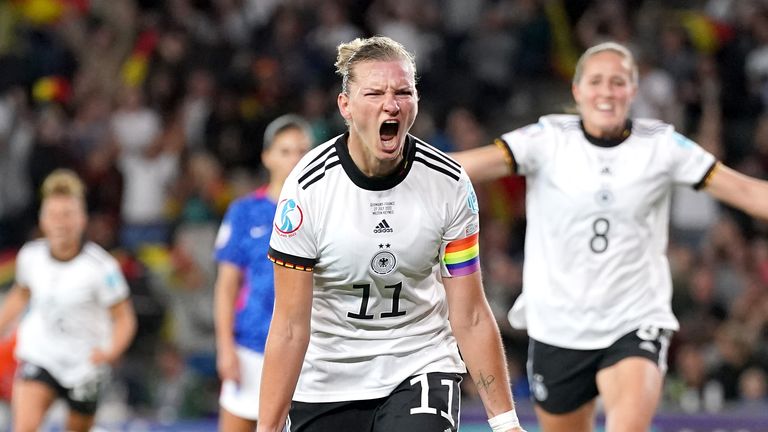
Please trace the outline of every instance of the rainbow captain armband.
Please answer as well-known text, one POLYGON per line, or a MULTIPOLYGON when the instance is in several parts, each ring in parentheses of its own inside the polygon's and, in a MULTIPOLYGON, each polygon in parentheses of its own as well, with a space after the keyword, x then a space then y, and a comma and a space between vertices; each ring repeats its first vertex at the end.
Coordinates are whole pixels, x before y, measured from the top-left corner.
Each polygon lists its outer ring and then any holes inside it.
POLYGON ((489 425, 490 425, 493 432, 506 432, 514 428, 520 428, 520 424, 518 418, 514 409, 498 415, 488 420, 489 425))
POLYGON ((479 256, 479 246, 478 242, 479 232, 463 239, 451 242, 446 246, 444 258, 443 259, 450 277, 464 276, 476 272, 480 269, 479 256))

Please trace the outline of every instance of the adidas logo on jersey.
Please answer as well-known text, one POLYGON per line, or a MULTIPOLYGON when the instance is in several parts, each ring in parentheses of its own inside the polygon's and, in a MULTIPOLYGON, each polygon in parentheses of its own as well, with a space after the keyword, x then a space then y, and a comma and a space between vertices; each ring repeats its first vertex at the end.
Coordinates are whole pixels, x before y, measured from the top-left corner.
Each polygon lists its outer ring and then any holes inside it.
POLYGON ((391 233, 394 231, 393 230, 389 225, 385 219, 381 219, 383 220, 374 228, 373 233, 391 233))

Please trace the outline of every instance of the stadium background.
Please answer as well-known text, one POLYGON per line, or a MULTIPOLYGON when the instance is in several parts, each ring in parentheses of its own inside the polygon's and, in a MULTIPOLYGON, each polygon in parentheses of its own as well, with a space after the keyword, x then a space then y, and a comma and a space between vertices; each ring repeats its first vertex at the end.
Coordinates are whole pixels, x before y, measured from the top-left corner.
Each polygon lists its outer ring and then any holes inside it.
MULTIPOLYGON (((733 167, 757 177, 768 178, 768 2, 757 0, 418 0, 0 0, 0 282, 3 294, 12 281, 15 253, 24 241, 34 237, 41 180, 57 166, 76 169, 89 184, 90 237, 114 253, 130 281, 140 325, 138 338, 118 368, 98 417, 105 430, 215 430, 217 390, 211 307, 215 267, 210 255, 216 229, 228 202, 264 181, 258 158, 264 126, 284 112, 299 112, 311 122, 318 143, 344 130, 334 102, 339 86, 332 67, 338 42, 380 33, 395 38, 416 54, 419 71, 420 113, 412 133, 447 151, 484 145, 498 134, 536 120, 539 115, 571 109, 569 85, 575 60, 584 48, 604 39, 618 40, 634 49, 640 66, 640 88, 633 115, 668 121, 733 167), (141 155, 126 163, 125 154, 141 155)), ((767 226, 689 190, 678 190, 674 201, 669 254, 675 280, 674 309, 683 325, 671 348, 670 367, 656 431, 768 431, 768 255, 767 226)), ((524 181, 507 179, 477 189, 482 207, 482 262, 488 295, 503 331, 521 417, 535 431, 524 373, 526 337, 508 326, 504 314, 520 291, 524 218, 524 181)), ((475 391, 465 380, 462 431, 487 430, 475 391)), ((7 400, 13 365, 8 338, 0 349, 0 394, 7 400)), ((5 410, 0 430, 8 424, 5 410)))

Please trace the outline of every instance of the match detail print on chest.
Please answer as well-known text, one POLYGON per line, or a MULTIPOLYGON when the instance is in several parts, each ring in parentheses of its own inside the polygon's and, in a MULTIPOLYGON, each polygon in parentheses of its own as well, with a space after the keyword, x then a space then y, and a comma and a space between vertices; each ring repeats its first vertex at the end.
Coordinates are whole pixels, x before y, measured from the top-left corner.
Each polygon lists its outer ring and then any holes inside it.
POLYGON ((372 243, 379 246, 375 250, 370 262, 370 270, 377 275, 386 275, 391 273, 396 269, 398 262, 398 258, 393 248, 393 242, 395 227, 400 221, 395 219, 395 201, 390 198, 386 198, 379 200, 372 200, 369 204, 368 210, 370 213, 369 224, 372 234, 372 243))

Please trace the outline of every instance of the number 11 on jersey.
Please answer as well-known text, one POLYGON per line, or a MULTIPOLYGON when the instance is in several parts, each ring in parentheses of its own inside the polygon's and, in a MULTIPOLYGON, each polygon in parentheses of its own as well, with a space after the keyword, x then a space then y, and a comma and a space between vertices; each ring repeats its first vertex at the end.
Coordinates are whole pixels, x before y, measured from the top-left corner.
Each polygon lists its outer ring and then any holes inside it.
MULTIPOLYGON (((361 304, 358 312, 348 312, 346 317, 357 319, 375 319, 374 315, 369 313, 368 306, 371 293, 370 284, 354 284, 353 288, 362 290, 361 304)), ((388 312, 381 312, 379 316, 381 318, 389 318, 401 316, 406 314, 406 311, 400 309, 399 301, 402 288, 402 282, 398 282, 397 284, 384 286, 385 289, 393 289, 391 307, 388 312)))

